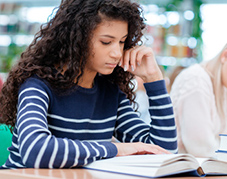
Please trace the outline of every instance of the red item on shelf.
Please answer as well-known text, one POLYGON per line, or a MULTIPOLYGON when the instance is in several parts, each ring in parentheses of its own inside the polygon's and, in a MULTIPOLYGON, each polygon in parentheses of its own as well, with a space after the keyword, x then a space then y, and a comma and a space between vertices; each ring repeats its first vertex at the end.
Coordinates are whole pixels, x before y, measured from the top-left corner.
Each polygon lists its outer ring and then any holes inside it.
POLYGON ((0 89, 1 91, 3 85, 3 81, 0 75, 0 89))

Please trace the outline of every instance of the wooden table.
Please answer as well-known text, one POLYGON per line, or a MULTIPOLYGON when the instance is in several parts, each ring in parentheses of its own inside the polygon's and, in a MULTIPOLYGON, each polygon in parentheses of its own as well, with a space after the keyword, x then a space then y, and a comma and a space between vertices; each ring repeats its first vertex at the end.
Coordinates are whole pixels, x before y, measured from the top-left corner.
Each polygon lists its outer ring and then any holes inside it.
MULTIPOLYGON (((118 174, 91 170, 85 169, 20 169, 10 170, 6 169, 8 170, 0 170, 0 179, 145 179, 147 178, 118 174)), ((193 179, 198 178, 205 179, 203 178, 210 179, 227 179, 227 176, 209 176, 205 177, 168 177, 168 179, 193 179)))

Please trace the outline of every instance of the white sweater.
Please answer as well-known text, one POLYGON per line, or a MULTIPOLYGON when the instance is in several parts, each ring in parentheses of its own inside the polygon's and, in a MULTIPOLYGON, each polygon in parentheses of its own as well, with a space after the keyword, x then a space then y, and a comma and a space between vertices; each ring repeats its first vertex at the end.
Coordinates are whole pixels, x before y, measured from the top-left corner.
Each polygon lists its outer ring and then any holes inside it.
MULTIPOLYGON (((217 112, 211 79, 206 71, 198 64, 196 64, 184 70, 179 74, 175 80, 170 93, 174 108, 176 122, 177 128, 179 153, 189 153, 194 155, 198 157, 210 157, 214 155, 219 146, 219 133, 227 133, 227 115, 225 115, 225 119, 220 119, 217 112), (225 126, 223 131, 221 130, 221 126, 225 126)), ((227 109, 226 99, 227 99, 225 94, 225 103, 223 107, 227 109)), ((226 88, 225 93, 226 95, 226 88)))

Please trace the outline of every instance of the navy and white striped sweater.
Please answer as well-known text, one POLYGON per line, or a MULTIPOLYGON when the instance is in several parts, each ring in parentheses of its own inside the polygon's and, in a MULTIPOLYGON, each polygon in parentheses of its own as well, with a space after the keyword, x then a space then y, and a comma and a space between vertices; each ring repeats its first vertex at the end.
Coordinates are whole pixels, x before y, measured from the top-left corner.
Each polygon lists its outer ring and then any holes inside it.
POLYGON ((82 166, 102 158, 108 158, 116 156, 117 152, 117 148, 111 141, 113 134, 120 142, 139 142, 150 143, 158 145, 174 153, 177 153, 177 146, 176 129, 171 100, 166 90, 164 80, 154 82, 145 84, 150 103, 151 127, 144 123, 133 110, 132 106, 124 93, 120 91, 118 87, 112 84, 102 77, 98 75, 95 79, 94 87, 90 89, 79 87, 75 90, 71 89, 71 93, 63 95, 59 95, 46 84, 47 83, 37 77, 30 77, 21 87, 19 91, 17 121, 13 133, 12 146, 8 148, 10 154, 6 162, 1 168, 68 168, 82 166))

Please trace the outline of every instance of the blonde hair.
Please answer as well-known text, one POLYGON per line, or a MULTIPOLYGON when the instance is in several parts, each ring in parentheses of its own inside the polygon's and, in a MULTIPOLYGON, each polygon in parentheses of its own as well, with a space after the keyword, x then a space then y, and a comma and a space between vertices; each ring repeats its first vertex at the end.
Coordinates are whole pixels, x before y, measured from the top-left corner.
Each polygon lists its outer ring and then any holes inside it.
POLYGON ((219 114, 220 119, 223 119, 224 121, 225 116, 224 107, 223 109, 224 97, 224 89, 222 84, 222 80, 221 76, 222 72, 222 68, 221 57, 224 50, 227 49, 227 44, 226 44, 219 54, 211 60, 206 63, 205 66, 206 71, 208 71, 208 73, 211 79, 213 87, 215 98, 216 105, 218 114, 219 114))

